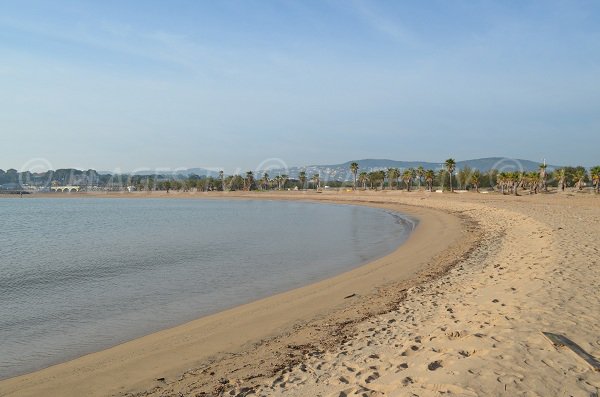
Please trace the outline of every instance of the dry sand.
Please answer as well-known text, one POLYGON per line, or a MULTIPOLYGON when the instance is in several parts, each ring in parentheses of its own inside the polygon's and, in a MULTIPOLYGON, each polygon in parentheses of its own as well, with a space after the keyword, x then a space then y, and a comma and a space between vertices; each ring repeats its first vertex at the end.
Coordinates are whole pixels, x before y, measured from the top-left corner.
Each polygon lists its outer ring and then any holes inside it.
MULTIPOLYGON (((599 396, 600 374, 571 352, 553 347, 541 332, 548 331, 567 336, 596 358, 600 358, 600 270, 599 261, 600 197, 592 195, 556 194, 517 197, 486 194, 439 194, 394 192, 301 194, 295 193, 243 195, 245 197, 330 200, 394 208, 422 219, 411 239, 394 253, 348 273, 312 285, 252 303, 34 373, 0 382, 0 396, 96 396, 116 395, 173 396, 231 395, 248 396, 399 396, 456 395, 599 396)), ((180 194, 171 196, 186 197, 205 196, 180 194)))

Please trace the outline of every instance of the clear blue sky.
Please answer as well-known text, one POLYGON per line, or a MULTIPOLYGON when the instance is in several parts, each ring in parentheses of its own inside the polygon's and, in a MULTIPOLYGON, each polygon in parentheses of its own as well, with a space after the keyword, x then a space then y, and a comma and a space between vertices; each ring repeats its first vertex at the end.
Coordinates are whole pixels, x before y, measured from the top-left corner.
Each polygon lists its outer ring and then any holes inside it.
POLYGON ((548 1, 328 1, 55 1, 3 1, 0 16, 0 168, 40 167, 45 161, 54 168, 65 167, 130 170, 140 168, 215 167, 253 169, 265 159, 280 158, 289 165, 334 163, 363 158, 440 161, 451 156, 460 159, 501 155, 540 161, 545 157, 551 164, 600 164, 600 1, 548 1))

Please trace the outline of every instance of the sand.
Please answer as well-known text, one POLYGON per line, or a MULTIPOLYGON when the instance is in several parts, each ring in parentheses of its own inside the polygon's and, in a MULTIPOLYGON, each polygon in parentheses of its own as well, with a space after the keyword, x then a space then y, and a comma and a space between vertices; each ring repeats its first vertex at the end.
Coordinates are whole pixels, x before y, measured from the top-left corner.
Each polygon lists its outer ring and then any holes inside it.
MULTIPOLYGON (((263 198, 329 200, 392 208, 416 216, 422 221, 407 242, 390 255, 355 270, 321 282, 220 313, 34 373, 0 382, 0 396, 100 396, 115 395, 170 396, 234 395, 245 396, 344 396, 511 395, 546 396, 561 395, 586 396, 599 395, 600 375, 572 352, 554 347, 540 332, 547 331, 567 336, 596 358, 600 358, 600 268, 599 264, 600 196, 578 194, 549 194, 517 197, 488 194, 432 194, 421 192, 338 193, 308 194, 294 193, 241 195, 263 198)), ((188 193, 171 196, 192 197, 188 193)))

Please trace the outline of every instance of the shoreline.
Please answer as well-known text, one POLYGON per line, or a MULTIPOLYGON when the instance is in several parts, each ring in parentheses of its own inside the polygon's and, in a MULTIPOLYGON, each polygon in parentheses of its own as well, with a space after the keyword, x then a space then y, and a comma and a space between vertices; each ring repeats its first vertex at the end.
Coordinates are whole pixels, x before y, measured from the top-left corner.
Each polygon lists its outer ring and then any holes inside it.
MULTIPOLYGON (((210 192, 185 194, 98 194, 46 195, 37 197, 101 197, 224 199, 294 200, 368 206, 394 210, 419 219, 419 224, 406 241, 390 254, 333 277, 201 318, 179 326, 155 333, 94 353, 32 373, 0 381, 0 390, 7 395, 21 396, 34 395, 43 392, 47 395, 126 395, 131 392, 138 395, 188 374, 213 368, 204 375, 205 388, 212 389, 219 386, 220 375, 235 372, 240 375, 262 369, 272 374, 287 360, 275 357, 280 350, 268 349, 275 346, 289 348, 291 340, 298 340, 297 346, 336 344, 316 324, 334 322, 347 324, 369 315, 369 310, 356 310, 358 306, 372 305, 377 315, 383 308, 396 301, 398 297, 382 296, 374 307, 370 300, 386 286, 395 283, 419 284, 418 276, 424 265, 466 236, 459 232, 464 226, 456 216, 433 209, 381 202, 382 195, 359 194, 316 194, 302 192, 250 193, 223 193, 210 192), (263 361, 258 369, 238 358, 242 352, 263 361), (431 236, 442 237, 432 243, 431 236), (239 329, 244 329, 244 335, 240 335, 239 329)), ((290 348, 288 365, 298 359, 290 348)), ((269 375, 262 374, 254 379, 269 375)))

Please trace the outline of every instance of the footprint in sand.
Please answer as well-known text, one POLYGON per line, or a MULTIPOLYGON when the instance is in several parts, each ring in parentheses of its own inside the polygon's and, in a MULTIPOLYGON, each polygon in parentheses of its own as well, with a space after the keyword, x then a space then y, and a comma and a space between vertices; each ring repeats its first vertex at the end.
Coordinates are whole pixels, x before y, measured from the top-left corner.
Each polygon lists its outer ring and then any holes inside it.
POLYGON ((409 367, 407 363, 402 363, 396 366, 397 370, 396 373, 400 372, 408 368, 409 367))
POLYGON ((467 332, 465 331, 452 331, 446 333, 446 336, 451 340, 459 338, 466 336, 467 332))
POLYGON ((437 370, 437 369, 442 367, 442 362, 441 360, 437 360, 428 364, 427 368, 429 369, 427 370, 433 371, 437 370))
POLYGON ((475 354, 476 350, 466 351, 467 350, 462 350, 458 352, 460 353, 459 354, 464 357, 469 357, 475 354))
POLYGON ((338 378, 339 381, 344 384, 349 384, 349 380, 346 378, 342 376, 338 378))
POLYGON ((409 356, 413 354, 415 352, 419 350, 419 347, 415 345, 412 345, 411 347, 405 350, 401 353, 401 356, 409 356))
POLYGON ((377 372, 375 372, 373 373, 365 379, 365 383, 370 383, 375 380, 379 378, 380 376, 381 375, 377 372))
POLYGON ((414 380, 410 377, 406 377, 402 380, 402 384, 405 386, 407 386, 414 383, 414 380))

